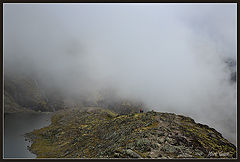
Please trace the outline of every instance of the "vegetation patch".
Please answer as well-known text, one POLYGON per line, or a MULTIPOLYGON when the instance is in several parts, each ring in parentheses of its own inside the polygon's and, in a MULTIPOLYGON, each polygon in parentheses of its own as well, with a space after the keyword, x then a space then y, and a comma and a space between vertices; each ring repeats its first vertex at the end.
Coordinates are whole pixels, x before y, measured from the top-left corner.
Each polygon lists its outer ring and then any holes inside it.
POLYGON ((231 158, 235 157, 236 151, 236 147, 221 136, 221 134, 212 128, 196 123, 191 118, 169 113, 162 113, 151 111, 144 113, 133 113, 121 115, 109 110, 98 107, 89 107, 81 109, 76 109, 62 110, 57 112, 52 116, 51 125, 29 133, 26 136, 34 142, 29 149, 40 158, 187 158, 191 157, 200 158, 231 158))

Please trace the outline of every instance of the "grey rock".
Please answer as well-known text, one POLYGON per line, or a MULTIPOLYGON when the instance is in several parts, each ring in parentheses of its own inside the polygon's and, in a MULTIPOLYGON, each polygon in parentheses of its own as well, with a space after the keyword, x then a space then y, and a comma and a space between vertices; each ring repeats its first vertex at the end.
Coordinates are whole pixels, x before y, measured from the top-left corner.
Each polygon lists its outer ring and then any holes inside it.
POLYGON ((165 142, 165 138, 163 136, 162 138, 158 138, 158 143, 163 144, 165 142))
POLYGON ((120 156, 120 154, 118 153, 114 153, 114 157, 117 158, 121 157, 120 156))
POLYGON ((197 149, 195 151, 195 155, 198 156, 204 156, 204 154, 201 150, 197 149))
POLYGON ((180 150, 176 147, 173 146, 169 144, 167 144, 162 147, 162 151, 168 152, 171 153, 178 153, 180 150))
POLYGON ((132 150, 131 149, 127 149, 126 152, 126 154, 130 156, 130 157, 137 158, 141 158, 141 156, 132 150))
POLYGON ((184 153, 177 156, 179 158, 192 158, 194 156, 184 153))

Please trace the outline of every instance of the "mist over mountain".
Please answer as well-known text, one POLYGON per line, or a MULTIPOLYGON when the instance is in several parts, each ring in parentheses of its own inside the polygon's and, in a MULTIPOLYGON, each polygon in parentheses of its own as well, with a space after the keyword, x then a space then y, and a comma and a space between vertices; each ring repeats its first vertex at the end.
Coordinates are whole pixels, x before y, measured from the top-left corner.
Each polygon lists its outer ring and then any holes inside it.
MULTIPOLYGON (((36 81, 41 90, 50 98, 59 98, 51 101, 67 100, 71 103, 79 103, 95 100, 98 93, 106 91, 111 101, 119 99, 140 102, 150 109, 162 112, 172 112, 189 116, 195 119, 195 121, 210 125, 232 142, 236 144, 236 51, 237 37, 236 14, 237 4, 104 4, 100 5, 96 4, 4 4, 4 83, 10 83, 6 76, 27 76, 36 81)), ((45 101, 46 97, 41 100, 45 101)))

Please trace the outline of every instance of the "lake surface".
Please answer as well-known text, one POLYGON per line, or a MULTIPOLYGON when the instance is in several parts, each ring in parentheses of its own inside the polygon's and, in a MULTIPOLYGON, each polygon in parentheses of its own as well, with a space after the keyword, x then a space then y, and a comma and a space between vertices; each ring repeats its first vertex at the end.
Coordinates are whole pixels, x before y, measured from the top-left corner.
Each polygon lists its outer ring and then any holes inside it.
POLYGON ((31 153, 26 147, 31 145, 31 142, 25 141, 24 134, 32 131, 35 129, 37 129, 50 125, 51 121, 51 117, 52 113, 14 113, 12 114, 5 114, 4 117, 4 135, 3 142, 4 146, 3 155, 4 153, 3 158, 36 158, 36 155, 31 153))

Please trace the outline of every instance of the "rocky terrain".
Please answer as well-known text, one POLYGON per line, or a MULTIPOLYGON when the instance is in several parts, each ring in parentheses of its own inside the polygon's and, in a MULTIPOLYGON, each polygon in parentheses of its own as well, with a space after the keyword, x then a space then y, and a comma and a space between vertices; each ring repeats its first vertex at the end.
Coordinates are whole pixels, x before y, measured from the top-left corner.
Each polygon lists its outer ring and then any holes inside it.
POLYGON ((232 158, 236 157, 236 147, 227 140, 218 132, 214 129, 202 124, 197 123, 191 118, 171 113, 163 113, 151 111, 142 113, 118 114, 112 111, 98 107, 87 107, 80 109, 61 110, 53 114, 51 125, 34 131, 30 133, 26 134, 26 138, 34 142, 29 149, 36 154, 38 158, 164 158, 232 158))
POLYGON ((59 93, 45 93, 49 91, 44 91, 44 88, 40 87, 38 82, 37 80, 25 75, 6 75, 5 73, 4 78, 4 112, 7 113, 19 112, 34 111, 53 111, 58 109, 62 109, 64 106, 62 100, 62 98, 57 94, 59 93))

